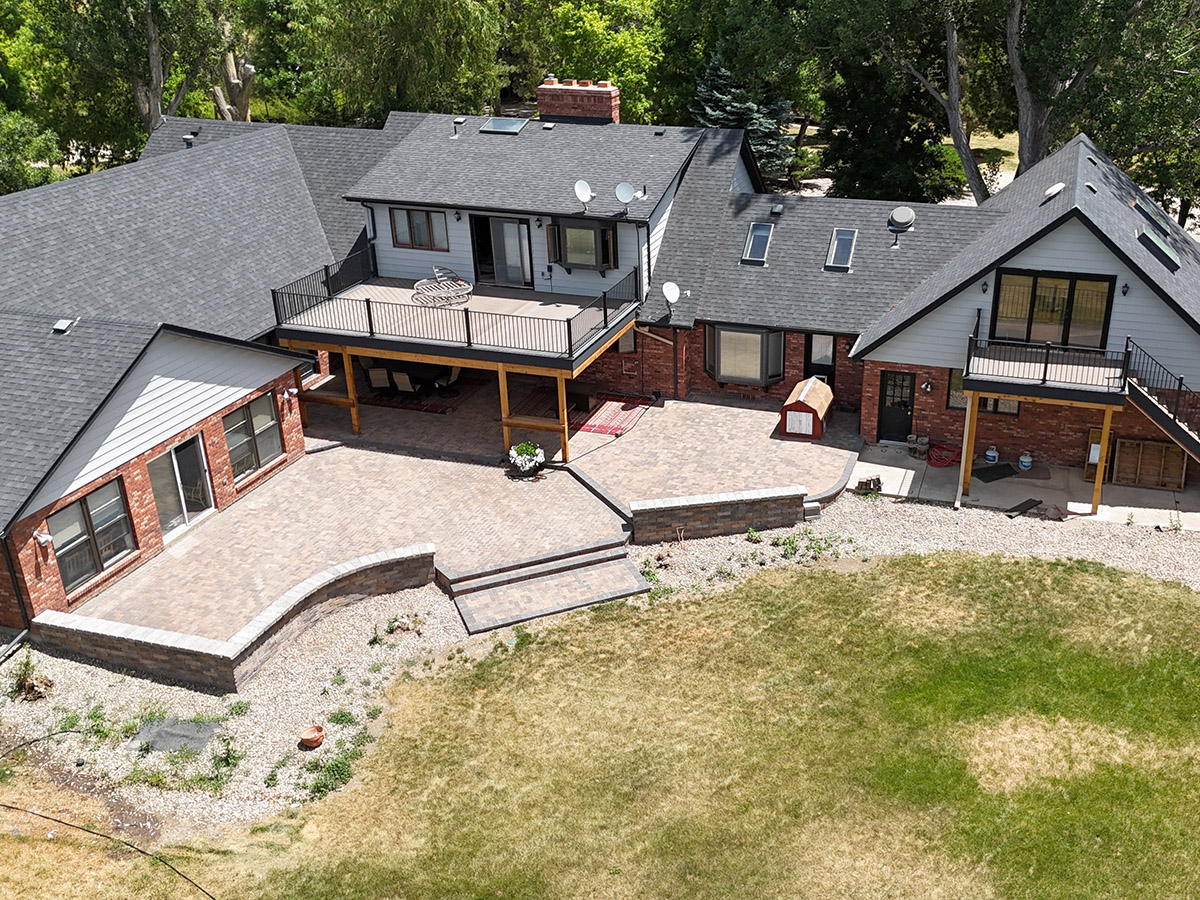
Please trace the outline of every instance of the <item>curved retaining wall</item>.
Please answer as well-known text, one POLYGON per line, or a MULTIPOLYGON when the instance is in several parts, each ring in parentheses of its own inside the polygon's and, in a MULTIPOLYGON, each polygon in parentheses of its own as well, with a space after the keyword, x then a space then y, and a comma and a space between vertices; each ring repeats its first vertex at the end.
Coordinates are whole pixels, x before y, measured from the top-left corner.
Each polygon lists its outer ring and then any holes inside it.
POLYGON ((229 640, 223 641, 56 611, 45 611, 33 620, 32 637, 43 649, 86 657, 108 667, 221 692, 235 692, 280 648, 327 613, 362 598, 428 584, 434 580, 434 544, 427 543, 370 554, 330 568, 301 581, 258 614, 229 640))

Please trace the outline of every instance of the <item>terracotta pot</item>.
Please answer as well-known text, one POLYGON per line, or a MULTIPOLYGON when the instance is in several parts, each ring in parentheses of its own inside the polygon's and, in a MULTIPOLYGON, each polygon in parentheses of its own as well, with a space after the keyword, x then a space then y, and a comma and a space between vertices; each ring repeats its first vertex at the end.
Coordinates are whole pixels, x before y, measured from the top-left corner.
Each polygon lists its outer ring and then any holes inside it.
POLYGON ((302 731, 300 737, 300 741, 305 747, 312 748, 320 747, 324 739, 324 729, 320 726, 310 726, 302 731))

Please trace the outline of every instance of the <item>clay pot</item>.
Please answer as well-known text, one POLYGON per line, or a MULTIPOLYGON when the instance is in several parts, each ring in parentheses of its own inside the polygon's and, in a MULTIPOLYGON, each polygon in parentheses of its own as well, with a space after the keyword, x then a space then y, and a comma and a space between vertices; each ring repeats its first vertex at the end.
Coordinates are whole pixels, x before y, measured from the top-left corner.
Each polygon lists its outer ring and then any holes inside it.
POLYGON ((320 726, 310 726, 302 731, 300 737, 300 743, 304 746, 311 749, 319 747, 322 743, 324 739, 324 729, 320 726))

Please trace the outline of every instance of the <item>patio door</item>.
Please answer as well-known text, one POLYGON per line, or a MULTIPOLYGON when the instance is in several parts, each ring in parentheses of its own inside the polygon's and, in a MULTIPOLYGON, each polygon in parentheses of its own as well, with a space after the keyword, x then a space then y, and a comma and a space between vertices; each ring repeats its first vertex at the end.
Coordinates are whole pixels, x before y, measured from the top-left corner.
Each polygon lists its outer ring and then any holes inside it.
POLYGON ((905 442, 912 431, 914 393, 915 389, 915 375, 908 373, 886 371, 881 373, 880 404, 878 419, 878 441, 905 442))
POLYGON ((154 459, 147 466, 163 538, 185 527, 213 506, 209 475, 200 437, 195 436, 154 459))
POLYGON ((529 224, 528 220, 504 217, 482 217, 472 216, 472 229, 477 279, 482 282, 515 287, 533 287, 529 224))

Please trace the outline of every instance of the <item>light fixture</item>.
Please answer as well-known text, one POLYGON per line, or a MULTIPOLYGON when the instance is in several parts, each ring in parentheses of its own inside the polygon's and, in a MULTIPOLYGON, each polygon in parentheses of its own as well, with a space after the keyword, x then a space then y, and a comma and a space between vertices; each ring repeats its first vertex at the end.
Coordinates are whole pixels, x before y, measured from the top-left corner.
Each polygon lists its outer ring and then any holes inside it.
POLYGON ((284 390, 283 393, 284 397, 289 400, 297 396, 299 392, 299 388, 292 387, 284 390))
POLYGON ((535 220, 535 224, 538 229, 541 229, 543 226, 543 222, 541 217, 537 217, 535 220))
POLYGON ((1127 282, 1123 284, 1121 290, 1122 295, 1125 296, 1128 294, 1130 288, 1127 282))
POLYGON ((982 282, 981 291, 986 294, 989 286, 987 281, 986 280, 982 282))
POLYGON ((927 380, 922 383, 921 387, 923 391, 929 393, 933 391, 933 385, 931 380, 927 380))
POLYGON ((35 530, 33 535, 37 542, 42 547, 47 547, 51 545, 52 541, 52 535, 46 532, 35 530))
POLYGON ((457 210, 454 213, 454 217, 456 221, 461 221, 461 212, 457 210))

